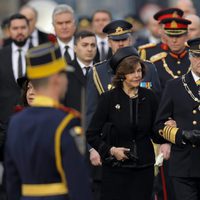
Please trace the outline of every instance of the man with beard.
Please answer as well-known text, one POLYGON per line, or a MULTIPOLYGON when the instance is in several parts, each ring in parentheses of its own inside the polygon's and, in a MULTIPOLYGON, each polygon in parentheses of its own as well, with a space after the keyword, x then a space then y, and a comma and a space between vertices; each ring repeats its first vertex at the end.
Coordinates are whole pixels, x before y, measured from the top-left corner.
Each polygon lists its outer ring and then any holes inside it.
POLYGON ((27 41, 29 34, 29 24, 27 19, 23 15, 19 14, 15 14, 10 17, 8 24, 8 28, 10 36, 12 40, 12 43, 0 50, 0 61, 1 59, 0 68, 0 111, 1 109, 0 116, 0 161, 3 161, 4 149, 4 142, 6 129, 9 118, 13 111, 14 106, 19 103, 20 95, 20 89, 16 81, 19 77, 23 76, 26 72, 25 54, 28 49, 29 45, 27 41))
MULTIPOLYGON (((21 76, 25 75, 26 71, 25 55, 27 51, 29 46, 27 41, 29 34, 29 27, 28 20, 23 15, 19 14, 15 14, 10 17, 8 25, 9 30, 12 41, 12 43, 0 50, 0 61, 1 59, 0 68, 0 103, 1 101, 0 108, 1 112, 0 113, 0 125, 5 125, 13 111, 14 106, 19 103, 20 93, 20 89, 16 81, 21 76)), ((0 159, 2 160, 2 156, 0 159)))

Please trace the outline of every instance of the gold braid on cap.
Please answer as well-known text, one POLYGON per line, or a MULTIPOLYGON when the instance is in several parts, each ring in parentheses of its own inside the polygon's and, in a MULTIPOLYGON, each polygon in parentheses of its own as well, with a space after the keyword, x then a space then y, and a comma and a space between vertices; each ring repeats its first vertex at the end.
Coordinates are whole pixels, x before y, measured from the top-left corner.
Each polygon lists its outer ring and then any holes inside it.
POLYGON ((114 33, 109 34, 109 36, 121 35, 126 33, 130 33, 133 31, 129 30, 123 30, 123 28, 122 27, 118 27, 116 28, 114 33))

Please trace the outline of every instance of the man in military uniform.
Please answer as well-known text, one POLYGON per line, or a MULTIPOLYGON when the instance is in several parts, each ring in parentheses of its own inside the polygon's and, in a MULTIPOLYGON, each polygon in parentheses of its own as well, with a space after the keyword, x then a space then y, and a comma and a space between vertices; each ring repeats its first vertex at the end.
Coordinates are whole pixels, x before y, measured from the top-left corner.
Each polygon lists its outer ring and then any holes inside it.
POLYGON ((200 153, 200 105, 200 38, 199 38, 188 41, 191 65, 191 71, 188 73, 174 80, 170 80, 167 84, 162 97, 156 120, 155 126, 160 135, 172 144, 171 153, 171 157, 169 163, 169 174, 172 178, 172 182, 175 190, 176 200, 195 200, 200 199, 200 161, 199 157, 200 153), (176 121, 177 127, 171 127, 164 124, 165 120, 169 118, 173 118, 176 121))
MULTIPOLYGON (((104 61, 95 65, 88 75, 87 90, 87 101, 86 122, 87 126, 88 126, 97 105, 99 97, 102 93, 113 88, 111 84, 114 73, 110 65, 110 59, 105 61, 104 61)), ((112 50, 112 53, 115 54, 118 49, 129 46, 132 46, 132 38, 131 33, 132 25, 124 20, 115 20, 110 23, 104 27, 103 32, 107 34, 108 38, 109 44, 112 50)), ((142 87, 151 88, 155 89, 155 92, 159 95, 161 90, 159 80, 155 66, 150 62, 146 62, 147 68, 147 73, 141 85, 142 87)), ((101 166, 101 161, 100 157, 98 153, 95 149, 91 148, 90 151, 90 158, 92 165, 97 166, 101 166)), ((101 178, 101 173, 97 171, 96 166, 94 171, 94 177, 95 181, 99 186, 101 178)), ((93 186, 95 187, 95 189, 100 187, 98 186, 93 186)), ((94 198, 99 200, 99 197, 94 198)))
POLYGON ((188 50, 186 46, 185 47, 185 43, 187 40, 187 30, 188 26, 191 22, 188 20, 181 18, 169 18, 161 20, 161 23, 164 24, 164 29, 167 39, 167 44, 169 48, 169 52, 161 52, 151 57, 149 60, 155 64, 158 72, 162 88, 164 89, 166 83, 169 79, 173 79, 178 77, 188 72, 189 70, 190 64, 188 50))
POLYGON ((83 137, 80 125, 79 113, 69 108, 63 106, 58 102, 65 94, 67 87, 66 69, 66 64, 60 53, 59 47, 49 43, 47 43, 36 48, 30 49, 26 57, 27 61, 27 75, 35 88, 36 96, 31 107, 27 108, 14 116, 11 120, 8 130, 6 145, 6 154, 5 158, 7 191, 9 200, 29 199, 46 200, 48 199, 57 200, 71 199, 76 200, 91 200, 91 193, 89 187, 89 180, 83 156, 84 152, 84 144, 83 137))
MULTIPOLYGON (((88 95, 87 93, 88 98, 88 102, 87 103, 88 107, 87 114, 87 121, 90 121, 91 117, 95 110, 99 96, 100 95, 104 92, 111 89, 112 88, 111 81, 112 83, 112 78, 114 74, 111 67, 110 66, 110 59, 107 60, 99 63, 98 63, 94 66, 92 71, 88 74, 88 82, 87 87, 88 95), (90 97, 93 96, 93 98, 90 97)), ((129 23, 123 20, 115 20, 110 23, 106 26, 105 26, 103 30, 108 36, 109 44, 112 50, 112 53, 115 54, 118 49, 121 48, 128 46, 132 46, 132 40, 131 33, 132 25, 129 23)), ((147 73, 143 80, 141 84, 141 86, 149 88, 152 88, 158 95, 161 91, 160 85, 157 74, 155 67, 152 63, 148 62, 145 62, 145 63, 147 67, 147 73)))
POLYGON ((166 39, 163 29, 163 25, 159 23, 162 21, 161 20, 168 18, 177 17, 182 17, 183 15, 183 11, 177 8, 169 8, 161 10, 154 15, 154 19, 160 24, 160 28, 161 42, 160 42, 157 44, 151 43, 139 46, 138 49, 139 52, 142 59, 145 60, 150 60, 151 57, 156 54, 164 51, 165 52, 169 51, 167 50, 169 49, 167 44, 165 43, 167 42, 166 39))

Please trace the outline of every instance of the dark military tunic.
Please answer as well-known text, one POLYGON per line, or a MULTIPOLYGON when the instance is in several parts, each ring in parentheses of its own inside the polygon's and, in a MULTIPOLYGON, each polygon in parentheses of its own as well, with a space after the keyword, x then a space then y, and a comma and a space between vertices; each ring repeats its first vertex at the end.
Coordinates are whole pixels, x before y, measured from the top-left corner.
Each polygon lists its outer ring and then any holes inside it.
POLYGON ((170 166, 169 175, 176 177, 200 177, 200 161, 199 157, 200 153, 200 147, 196 147, 188 144, 186 145, 182 144, 181 134, 181 130, 191 130, 195 129, 200 130, 200 99, 198 93, 198 88, 195 83, 191 72, 187 73, 185 77, 184 83, 187 84, 184 86, 182 78, 177 79, 169 81, 164 91, 157 115, 156 123, 156 127, 165 138, 166 139, 172 142, 171 154, 169 162, 170 166), (178 130, 174 129, 168 129, 164 126, 164 122, 168 120, 169 117, 176 121, 178 130))
POLYGON ((154 63, 157 69, 162 89, 164 89, 167 81, 178 77, 188 72, 189 70, 190 65, 189 54, 187 50, 184 50, 181 54, 177 55, 171 52, 161 52, 155 55, 150 58, 150 61, 154 63))
POLYGON ((151 43, 144 45, 139 46, 138 49, 138 50, 140 54, 141 59, 146 60, 150 60, 150 59, 153 55, 157 55, 156 54, 164 51, 167 52, 169 48, 168 47, 167 45, 161 42, 157 44, 156 44, 151 43))
POLYGON ((91 200, 87 170, 84 163, 83 150, 78 147, 84 144, 81 143, 82 139, 80 129, 80 121, 74 111, 64 111, 57 108, 61 106, 50 99, 45 97, 43 103, 36 104, 32 107, 27 108, 14 116, 11 120, 8 130, 6 146, 6 154, 5 158, 7 191, 9 200, 30 200, 34 199, 41 200, 65 200, 69 199, 78 200, 91 200))

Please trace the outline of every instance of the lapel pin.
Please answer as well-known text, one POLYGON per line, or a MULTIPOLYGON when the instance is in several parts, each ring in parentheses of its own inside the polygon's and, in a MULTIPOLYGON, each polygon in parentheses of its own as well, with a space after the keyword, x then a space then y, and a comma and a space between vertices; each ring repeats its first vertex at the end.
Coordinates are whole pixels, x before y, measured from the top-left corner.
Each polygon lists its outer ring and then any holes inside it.
POLYGON ((120 104, 116 104, 115 107, 118 111, 120 108, 120 104))

